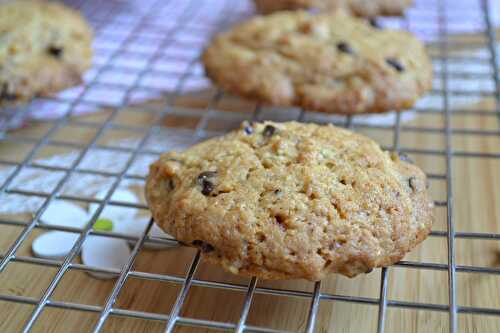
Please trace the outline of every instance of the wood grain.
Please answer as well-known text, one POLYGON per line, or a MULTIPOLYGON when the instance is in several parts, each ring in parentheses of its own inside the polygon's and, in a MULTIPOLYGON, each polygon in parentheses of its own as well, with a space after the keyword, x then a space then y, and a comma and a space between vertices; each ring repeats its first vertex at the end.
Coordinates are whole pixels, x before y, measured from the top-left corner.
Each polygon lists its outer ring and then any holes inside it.
MULTIPOLYGON (((500 159, 461 157, 452 158, 454 209, 453 219, 457 231, 500 233, 500 159)), ((388 299, 409 302, 421 302, 446 305, 448 301, 447 271, 404 268, 396 266, 388 269, 388 299)), ((254 298, 247 321, 249 325, 284 330, 301 331, 305 329, 310 299, 258 294, 254 298)), ((241 313, 245 292, 232 291, 194 286, 190 291, 181 311, 182 317, 237 323, 241 313)), ((316 332, 376 332, 378 306, 337 301, 321 300, 318 314, 316 332)), ((129 278, 118 297, 115 308, 165 314, 170 312, 180 289, 178 284, 129 278)), ((0 294, 40 298, 58 268, 11 262, 0 276, 0 294)), ((53 300, 100 306, 104 304, 114 285, 114 280, 98 280, 80 271, 70 270, 64 276, 53 296, 53 300)), ((457 273, 457 300, 460 305, 500 309, 500 275, 457 273)), ((388 307, 385 332, 448 332, 448 313, 388 307)), ((141 250, 133 270, 183 277, 195 253, 192 249, 178 248, 164 251, 141 250)), ((403 125, 412 128, 431 127, 439 131, 434 133, 403 129, 400 135, 400 149, 422 148, 436 150, 446 150, 444 114, 422 114, 403 125)), ((33 332, 89 332, 96 323, 99 314, 46 307, 36 324, 33 332)), ((458 264, 500 268, 500 241, 456 239, 456 259, 458 264)), ((341 276, 332 276, 322 282, 322 292, 336 295, 359 296, 375 299, 379 297, 380 269, 351 280, 341 276)), ((177 99, 176 106, 183 111, 167 116, 163 124, 166 128, 194 129, 205 115, 190 113, 190 109, 206 106, 214 91, 207 91, 177 99)), ((453 134, 451 142, 454 151, 489 153, 500 153, 500 135, 453 134)), ((237 110, 230 120, 222 122, 214 116, 207 121, 209 133, 220 133, 234 127, 243 118, 247 117, 255 105, 227 97, 220 102, 221 112, 237 110)), ((106 322, 103 332, 161 332, 166 323, 111 315, 106 322)), ((447 264, 446 237, 431 237, 404 259, 412 261, 447 264)), ((33 309, 32 305, 0 302, 0 332, 18 332, 33 309)), ((500 317, 459 314, 459 332, 500 332, 500 317)), ((468 129, 498 131, 498 120, 493 115, 452 115, 451 124, 453 129, 468 129)), ((95 134, 95 129, 67 125, 56 133, 52 139, 87 144, 95 134)), ((232 276, 202 262, 194 278, 204 280, 236 283, 246 286, 249 280, 232 276)), ((157 112, 137 112, 131 108, 122 110, 114 121, 118 124, 147 125, 154 123, 157 112)), ((409 154, 427 173, 446 174, 446 161, 443 156, 422 154, 409 154)), ((0 142, 0 156, 18 163, 28 154, 33 145, 0 142)), ((257 286, 313 292, 313 283, 303 281, 261 282, 257 286)), ((4 253, 21 231, 23 227, 0 225, 0 252, 4 253)), ((393 130, 359 128, 355 130, 372 137, 384 145, 390 146, 394 143, 393 130)), ((39 138, 49 129, 48 124, 35 124, 14 132, 13 136, 39 138)), ((445 202, 447 195, 446 179, 432 179, 429 189, 436 200, 445 202)), ((445 207, 436 207, 434 230, 445 231, 447 215, 445 207)), ((17 252, 21 256, 31 256, 30 243, 43 230, 35 229, 17 252)), ((80 118, 99 125, 109 116, 109 109, 97 114, 80 118)), ((45 146, 37 157, 48 157, 68 151, 54 146, 45 146)), ((102 142, 126 138, 131 133, 117 131, 107 133, 102 142)), ((177 326, 175 332, 206 332, 208 329, 177 326)), ((469 108, 493 110, 491 100, 469 108)), ((135 108, 155 110, 155 102, 135 108)), ((30 215, 14 217, 19 220, 29 222, 30 215)), ((289 116, 282 110, 276 116, 283 119, 289 116)))

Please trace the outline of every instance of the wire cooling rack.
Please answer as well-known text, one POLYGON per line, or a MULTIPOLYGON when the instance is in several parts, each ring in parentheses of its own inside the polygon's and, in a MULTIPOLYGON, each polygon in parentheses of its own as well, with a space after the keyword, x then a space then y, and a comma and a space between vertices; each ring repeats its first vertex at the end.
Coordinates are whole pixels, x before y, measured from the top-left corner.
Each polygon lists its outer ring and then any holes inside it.
MULTIPOLYGON (((16 227, 21 230, 1 253, 0 279, 14 262, 53 268, 56 272, 37 297, 0 292, 0 303, 30 305, 28 316, 21 319, 11 315, 0 320, 3 324, 18 319, 21 332, 44 331, 35 326, 47 309, 76 310, 94 315, 95 320, 88 330, 93 332, 108 331, 106 324, 110 317, 146 319, 162 323, 161 330, 171 332, 180 327, 197 327, 227 331, 282 332, 291 330, 252 324, 248 319, 257 294, 305 300, 309 304, 302 315, 304 320, 297 332, 336 331, 336 322, 318 327, 322 303, 349 303, 357 306, 368 305, 379 310, 372 327, 379 332, 389 330, 388 312, 392 309, 404 309, 447 314, 449 319, 436 325, 436 331, 462 332, 482 330, 458 319, 462 314, 500 318, 500 307, 495 299, 486 307, 473 300, 465 306, 459 303, 458 274, 469 274, 499 276, 499 263, 457 264, 457 241, 465 240, 482 243, 491 242, 497 249, 500 238, 498 215, 469 216, 464 218, 486 219, 490 228, 477 229, 462 227, 480 222, 468 219, 457 231, 457 220, 467 212, 466 203, 475 201, 465 193, 459 193, 463 200, 454 199, 465 180, 455 173, 455 160, 496 162, 500 157, 499 144, 500 128, 498 56, 491 4, 487 1, 418 1, 405 18, 382 19, 382 24, 411 30, 428 43, 435 68, 434 90, 415 109, 406 113, 371 117, 362 116, 346 117, 330 116, 294 109, 271 109, 247 103, 232 112, 226 110, 235 99, 209 86, 205 79, 198 58, 200 47, 210 35, 252 14, 249 3, 229 1, 141 1, 140 5, 125 1, 86 1, 72 4, 85 14, 96 31, 96 57, 94 69, 87 74, 84 86, 67 91, 53 98, 37 99, 31 106, 5 112, 1 129, 1 147, 27 146, 21 158, 14 161, 0 155, 0 166, 12 168, 12 172, 0 182, 0 205, 4 205, 9 195, 20 195, 27 199, 38 198, 41 203, 30 217, 23 221, 8 216, 0 218, 0 228, 16 227), (93 225, 106 206, 146 209, 145 205, 112 201, 112 194, 124 180, 144 181, 144 176, 129 173, 136 159, 142 156, 158 156, 159 151, 148 147, 150 139, 164 130, 169 117, 187 117, 192 124, 181 132, 193 142, 226 131, 239 121, 268 119, 330 122, 362 132, 381 131, 384 148, 409 154, 418 161, 429 159, 426 170, 433 185, 442 184, 436 199, 436 210, 443 211, 426 245, 433 239, 446 240, 444 261, 405 260, 388 269, 376 270, 369 275, 379 274, 377 297, 344 294, 324 289, 325 281, 310 284, 310 288, 284 288, 264 286, 254 277, 245 284, 196 277, 202 259, 199 252, 194 254, 184 273, 180 275, 140 271, 134 265, 146 243, 177 245, 175 240, 148 237, 152 221, 141 238, 92 230, 93 225), (235 322, 196 318, 182 315, 189 294, 195 287, 241 292, 244 296, 235 322), (131 278, 175 285, 179 288, 170 310, 164 313, 118 308, 115 303, 131 278), (75 262, 84 241, 90 234, 126 239, 134 242, 133 253, 121 271, 91 267, 75 262), (116 276, 103 304, 95 305, 54 299, 54 293, 70 270, 106 273, 116 276), (402 300, 391 294, 390 273, 395 270, 418 271, 425 276, 435 271, 448 273, 443 285, 446 289, 446 302, 430 302, 418 300, 402 300), (20 253, 34 232, 42 230, 77 231, 80 235, 77 243, 63 261, 36 258, 20 253), (90 223, 82 230, 40 224, 40 218, 51 201, 64 200, 99 204, 90 223), (104 199, 88 198, 62 191, 72 178, 91 175, 111 178, 109 189, 104 199), (51 189, 24 189, 14 186, 18 177, 28 169, 60 173, 61 177, 51 189), (126 155, 125 162, 121 167, 99 170, 84 169, 79 166, 95 148, 126 155), (36 159, 47 147, 76 150, 78 155, 67 166, 41 165, 36 159), (108 131, 127 131, 141 138, 132 146, 110 146, 102 143, 108 131), (5 131, 26 119, 40 118, 37 123, 45 125, 45 131, 37 137, 24 136, 22 131, 5 131), (85 142, 63 140, 56 134, 65 127, 83 128, 93 133, 85 142), (154 120, 145 125, 118 122, 125 108, 129 114, 151 114, 154 120), (184 105, 179 102, 187 93, 204 89, 203 102, 184 105), (106 109, 104 120, 95 122, 76 116, 100 108, 106 109), (404 135, 415 135, 424 142, 416 146, 408 146, 404 135), (460 126, 460 119, 473 119, 479 126, 460 126), (409 116, 425 120, 415 123, 407 120, 409 116), (485 139, 488 143, 462 144, 485 139), (470 23, 474 31, 461 31, 470 23), (146 101, 143 107, 126 107, 146 101), (463 39, 454 38, 458 34, 465 34, 463 39), (443 167, 434 167, 439 159, 443 167), (162 101, 157 105, 149 100, 162 101)), ((480 200, 492 202, 493 210, 499 206, 498 191, 480 200)), ((400 280, 393 274, 393 284, 414 288, 410 281, 400 280)), ((496 299, 500 298, 499 289, 486 290, 496 299)), ((485 177, 488 184, 491 174, 472 175, 468 177, 485 177)), ((500 328, 498 321, 489 326, 492 332, 500 328)), ((282 312, 272 318, 277 322, 284 320, 282 312)), ((492 166, 492 175, 498 174, 499 166, 492 166)), ((272 302, 267 308, 272 312, 272 302)))

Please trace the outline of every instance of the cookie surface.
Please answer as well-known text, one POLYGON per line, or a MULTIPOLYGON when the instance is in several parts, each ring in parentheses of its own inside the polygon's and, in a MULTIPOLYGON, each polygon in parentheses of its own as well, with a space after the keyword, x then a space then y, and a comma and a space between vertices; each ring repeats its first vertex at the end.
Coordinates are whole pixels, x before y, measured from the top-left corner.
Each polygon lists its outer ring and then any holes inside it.
POLYGON ((289 10, 306 9, 333 10, 342 9, 355 15, 367 17, 384 16, 399 16, 403 14, 405 9, 413 4, 413 0, 254 0, 257 10, 262 13, 267 14, 277 11, 289 10))
POLYGON ((0 106, 12 104, 28 100, 37 95, 47 95, 81 83, 83 72, 91 66, 92 54, 91 46, 92 32, 90 28, 81 16, 75 11, 57 3, 41 1, 19 1, 6 2, 0 5, 0 106))
POLYGON ((244 97, 273 105, 294 106, 325 112, 347 114, 381 112, 407 109, 432 86, 432 67, 423 44, 408 32, 377 29, 364 20, 354 18, 340 12, 315 16, 302 11, 298 12, 283 12, 264 17, 255 18, 231 30, 216 37, 204 53, 203 61, 207 75, 225 90, 244 97))
POLYGON ((432 203, 427 194, 425 176, 419 168, 387 152, 383 152, 375 142, 365 137, 337 127, 311 124, 266 122, 250 125, 244 124, 240 130, 201 143, 181 153, 167 153, 151 166, 146 188, 146 196, 155 221, 159 226, 182 242, 200 248, 208 260, 221 266, 232 273, 269 279, 301 278, 318 281, 333 271, 351 277, 377 267, 390 265, 398 261, 429 234, 432 223, 432 203))

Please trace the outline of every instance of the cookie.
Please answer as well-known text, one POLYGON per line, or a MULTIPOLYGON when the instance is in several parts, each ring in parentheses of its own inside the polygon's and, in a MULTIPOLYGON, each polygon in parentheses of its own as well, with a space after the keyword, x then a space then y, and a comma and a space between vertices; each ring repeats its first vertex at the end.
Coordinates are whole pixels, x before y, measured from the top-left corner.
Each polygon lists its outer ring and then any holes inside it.
POLYGON ((77 12, 58 3, 39 1, 10 1, 0 5, 0 106, 26 101, 37 95, 47 95, 81 83, 83 72, 91 66, 92 54, 91 46, 92 36, 92 31, 85 21, 77 12))
POLYGON ((206 74, 226 91, 267 104, 283 106, 297 106, 322 112, 348 114, 382 112, 410 108, 418 98, 432 87, 432 66, 423 44, 408 32, 377 29, 364 20, 351 17, 341 12, 317 16, 301 11, 297 12, 282 12, 268 16, 255 18, 215 38, 203 55, 206 74))
POLYGON ((403 14, 405 9, 413 4, 413 0, 253 0, 258 11, 264 14, 268 14, 278 11, 304 9, 332 10, 341 9, 354 15, 367 17, 384 16, 399 16, 403 14))
POLYGON ((146 196, 155 221, 159 226, 185 244, 198 247, 208 260, 235 274, 270 279, 286 279, 301 278, 316 281, 333 272, 352 277, 377 267, 392 265, 429 235, 433 219, 432 204, 426 189, 426 176, 418 167, 395 155, 384 151, 371 139, 341 128, 293 122, 283 123, 264 122, 244 125, 238 130, 221 137, 208 140, 180 153, 172 152, 164 154, 151 166, 146 187, 146 196))

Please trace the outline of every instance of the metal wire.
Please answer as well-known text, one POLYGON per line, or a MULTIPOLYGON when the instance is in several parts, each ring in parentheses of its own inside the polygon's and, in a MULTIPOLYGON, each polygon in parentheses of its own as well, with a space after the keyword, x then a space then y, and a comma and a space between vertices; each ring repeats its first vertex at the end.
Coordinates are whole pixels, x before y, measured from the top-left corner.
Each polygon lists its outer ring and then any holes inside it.
POLYGON ((306 329, 306 333, 313 333, 315 329, 317 313, 318 313, 321 297, 321 281, 317 281, 314 286, 314 290, 310 306, 309 311, 306 329))
POLYGON ((153 224, 153 220, 151 219, 147 227, 142 234, 140 241, 136 243, 130 257, 127 262, 124 266, 114 287, 110 295, 107 300, 105 305, 101 312, 101 314, 94 330, 95 333, 99 332, 102 328, 107 318, 111 312, 112 308, 116 301, 118 294, 123 287, 127 278, 127 274, 129 273, 131 269, 135 259, 140 251, 141 247, 145 240, 146 236, 149 232, 153 224))
MULTIPOLYGON (((134 260, 145 244, 178 244, 174 239, 154 239, 147 235, 152 221, 141 237, 91 230, 99 215, 107 205, 145 209, 145 205, 113 201, 111 197, 121 180, 144 180, 144 176, 128 174, 129 168, 137 157, 158 153, 145 144, 160 129, 159 125, 167 114, 199 117, 199 121, 191 132, 195 140, 208 136, 208 124, 213 118, 222 121, 236 119, 263 120, 264 107, 256 106, 252 114, 237 111, 229 113, 217 109, 218 103, 226 97, 222 90, 215 91, 205 108, 174 107, 174 99, 182 93, 183 86, 193 76, 199 59, 190 58, 185 68, 178 73, 174 89, 166 98, 166 107, 152 107, 147 110, 128 110, 132 112, 151 112, 157 121, 152 125, 130 124, 116 124, 115 120, 136 89, 154 89, 141 82, 146 74, 173 75, 170 70, 152 69, 153 63, 163 55, 162 51, 174 42, 175 36, 189 29, 189 20, 199 8, 199 2, 192 0, 183 2, 181 18, 166 28, 150 20, 158 11, 178 6, 179 1, 147 1, 143 11, 136 13, 134 22, 114 23, 122 27, 133 26, 122 40, 111 33, 107 42, 119 44, 78 94, 73 97, 60 96, 45 100, 68 104, 68 111, 60 119, 40 122, 49 126, 48 130, 39 138, 26 137, 6 132, 9 127, 30 112, 29 108, 20 109, 0 122, 0 142, 6 144, 28 144, 33 146, 21 161, 13 162, 0 156, 0 165, 15 168, 0 186, 0 194, 16 194, 44 199, 29 223, 0 218, 0 226, 16 226, 24 229, 0 258, 0 275, 12 263, 23 263, 56 268, 57 272, 40 299, 30 297, 0 294, 0 301, 32 305, 34 309, 23 328, 23 332, 31 332, 45 307, 83 311, 98 314, 98 319, 93 331, 101 332, 110 315, 160 321, 165 324, 165 332, 173 332, 178 325, 210 328, 239 332, 285 332, 267 327, 256 327, 247 323, 254 295, 262 294, 310 300, 304 332, 314 333, 321 302, 345 302, 378 306, 377 330, 381 333, 385 330, 388 308, 398 308, 444 312, 449 314, 449 332, 459 332, 457 318, 460 313, 500 316, 500 309, 457 305, 456 274, 467 273, 500 275, 500 268, 460 265, 456 264, 455 239, 500 240, 500 234, 481 232, 455 232, 453 205, 453 157, 499 159, 500 153, 458 150, 453 147, 452 136, 498 137, 500 130, 460 128, 452 127, 453 116, 497 117, 500 125, 500 98, 498 60, 495 31, 491 19, 491 9, 488 0, 478 0, 478 13, 484 23, 484 38, 489 57, 454 54, 449 49, 464 44, 449 39, 449 16, 464 14, 464 9, 449 8, 443 0, 439 1, 437 8, 425 12, 436 17, 439 38, 434 59, 442 64, 435 72, 441 83, 430 94, 441 98, 441 105, 433 107, 417 107, 413 110, 420 115, 443 116, 444 127, 405 125, 401 119, 401 114, 396 113, 394 125, 377 125, 358 122, 358 116, 331 119, 334 124, 355 130, 372 129, 381 130, 393 135, 392 145, 383 148, 415 155, 442 157, 446 164, 445 173, 428 174, 430 179, 446 182, 447 198, 443 201, 436 201, 436 206, 447 210, 447 230, 434 230, 430 236, 447 238, 448 252, 446 263, 432 263, 420 261, 401 261, 394 266, 404 269, 448 271, 448 304, 400 301, 389 299, 388 293, 390 268, 381 270, 379 297, 375 298, 333 294, 321 291, 321 282, 314 283, 313 292, 260 287, 256 278, 251 279, 247 285, 197 279, 195 274, 200 262, 200 252, 196 254, 186 275, 182 277, 133 270, 134 260), (181 313, 191 286, 246 292, 238 322, 232 323, 183 317, 181 313), (116 301, 128 278, 164 282, 182 287, 169 315, 115 308, 116 301), (117 279, 103 306, 98 306, 52 300, 52 294, 69 269, 114 275, 117 279), (121 270, 100 268, 72 262, 86 238, 91 235, 112 237, 136 242, 128 262, 121 270), (76 244, 64 260, 42 259, 15 254, 35 229, 67 231, 81 234, 76 244), (54 199, 73 200, 86 204, 93 203, 99 206, 85 230, 73 228, 41 224, 40 217, 54 199), (75 117, 78 107, 102 107, 106 104, 86 99, 86 93, 97 85, 112 89, 118 89, 124 93, 123 103, 111 108, 111 112, 101 124, 75 117), (107 195, 102 199, 93 199, 62 193, 63 186, 76 174, 110 177, 114 180, 107 195), (51 192, 13 188, 14 180, 27 168, 64 173, 63 177, 51 192), (87 153, 94 149, 100 149, 127 154, 126 166, 119 172, 78 168, 87 153), (148 58, 147 63, 131 82, 103 83, 102 78, 108 70, 128 72, 130 68, 115 62, 125 50, 129 54, 148 58), (78 157, 68 166, 48 166, 37 161, 36 157, 44 148, 51 146, 78 151, 78 157), (444 149, 401 146, 401 133, 415 133, 441 135, 445 140, 444 149), (136 147, 115 147, 100 143, 107 130, 123 130, 142 136, 136 147), (88 143, 75 143, 53 138, 55 134, 66 126, 76 126, 96 131, 88 143), (456 97, 485 97, 495 102, 494 109, 457 110, 453 108, 451 100, 456 97), (162 34, 157 49, 151 53, 127 49, 133 40, 141 37, 142 30, 162 34), (450 79, 463 79, 486 80, 493 83, 494 89, 465 90, 450 86, 450 79), (452 67, 452 62, 459 59, 488 68, 488 72, 472 72, 452 67)), ((115 3, 107 4, 107 12, 101 12, 101 6, 82 1, 77 5, 89 9, 87 13, 96 32, 106 29, 109 21, 118 10, 115 3)), ((213 31, 220 30, 236 16, 234 2, 225 0, 217 20, 204 27, 213 31)), ((308 121, 308 113, 300 109, 296 121, 308 121)), ((407 29, 411 19, 407 18, 399 22, 407 29)), ((187 49, 193 46, 187 42, 183 47, 187 49)))
POLYGON ((257 278, 253 277, 250 282, 244 302, 242 313, 241 312, 240 318, 235 330, 236 333, 240 333, 244 331, 245 327, 246 319, 247 319, 251 304, 256 287, 257 283, 257 278))

